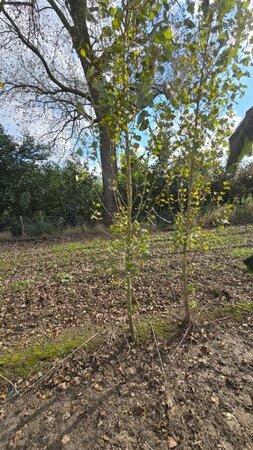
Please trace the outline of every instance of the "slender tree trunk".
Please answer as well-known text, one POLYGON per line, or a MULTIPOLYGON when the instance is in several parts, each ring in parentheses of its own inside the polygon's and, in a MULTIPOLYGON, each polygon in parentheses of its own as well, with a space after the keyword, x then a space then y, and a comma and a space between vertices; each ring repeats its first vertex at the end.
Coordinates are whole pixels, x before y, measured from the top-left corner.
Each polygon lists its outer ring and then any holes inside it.
POLYGON ((106 225, 110 225, 113 219, 113 216, 116 211, 115 191, 116 175, 116 159, 115 148, 112 143, 108 132, 107 128, 103 126, 99 126, 100 136, 100 152, 102 173, 103 189, 104 218, 104 222, 106 225))
POLYGON ((135 343, 136 336, 134 324, 133 319, 132 294, 132 264, 133 260, 132 249, 132 209, 133 205, 132 182, 132 177, 131 156, 128 132, 126 132, 125 135, 126 143, 125 141, 126 149, 126 160, 127 178, 126 182, 127 194, 127 223, 126 246, 126 271, 127 293, 127 303, 128 321, 131 341, 135 343))
POLYGON ((190 310, 189 306, 188 289, 188 267, 187 248, 187 244, 184 244, 183 249, 182 263, 183 281, 183 290, 184 302, 185 316, 185 320, 187 324, 189 324, 191 320, 190 310))
POLYGON ((20 216, 20 220, 21 226, 22 237, 26 236, 25 235, 25 230, 23 218, 24 217, 20 216))
POLYGON ((191 321, 191 317, 189 305, 188 284, 188 268, 189 264, 188 257, 188 249, 190 229, 191 212, 192 206, 193 183, 194 171, 194 165, 193 158, 191 155, 190 168, 190 175, 188 189, 187 199, 186 222, 186 232, 185 239, 183 247, 182 266, 183 278, 183 290, 184 298, 185 320, 188 325, 191 321))

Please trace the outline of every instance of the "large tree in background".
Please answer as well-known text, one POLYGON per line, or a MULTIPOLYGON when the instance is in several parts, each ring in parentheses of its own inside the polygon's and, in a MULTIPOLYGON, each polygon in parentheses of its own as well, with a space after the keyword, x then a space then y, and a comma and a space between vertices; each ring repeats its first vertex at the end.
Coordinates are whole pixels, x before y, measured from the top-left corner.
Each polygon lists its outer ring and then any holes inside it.
POLYGON ((227 168, 229 169, 235 164, 241 161, 244 156, 250 156, 253 151, 253 107, 247 111, 244 119, 240 123, 233 134, 229 139, 230 154, 227 163, 227 168))
MULTIPOLYGON (((52 132, 55 140, 66 127, 70 127, 72 136, 79 124, 78 130, 81 136, 85 129, 91 127, 99 140, 104 194, 105 222, 109 223, 115 211, 114 185, 116 178, 116 145, 113 134, 113 123, 110 128, 106 119, 110 113, 111 65, 121 43, 121 28, 122 10, 119 2, 107 0, 38 0, 18 1, 0 0, 1 39, 2 57, 4 69, 0 83, 4 86, 3 93, 9 100, 12 93, 16 101, 18 93, 26 94, 20 99, 28 106, 34 105, 49 109, 52 114, 52 132)), ((168 13, 171 3, 177 3, 173 0, 169 1, 132 0, 129 5, 138 21, 138 34, 135 38, 136 44, 135 55, 139 60, 139 85, 143 82, 143 89, 139 89, 142 98, 136 106, 139 111, 151 104, 150 95, 146 96, 148 89, 141 77, 142 72, 148 64, 153 71, 158 53, 154 51, 155 46, 161 50, 168 28, 168 13)), ((164 58, 168 56, 165 51, 164 58)))

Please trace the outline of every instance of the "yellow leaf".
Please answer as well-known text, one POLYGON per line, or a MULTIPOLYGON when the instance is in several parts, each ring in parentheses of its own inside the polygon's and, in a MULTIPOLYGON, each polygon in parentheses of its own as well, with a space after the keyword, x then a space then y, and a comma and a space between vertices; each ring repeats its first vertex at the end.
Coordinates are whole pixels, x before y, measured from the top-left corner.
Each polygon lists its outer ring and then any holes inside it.
POLYGON ((83 48, 81 48, 80 52, 81 56, 85 57, 87 53, 85 49, 83 48))
POLYGON ((0 82, 0 88, 4 88, 5 84, 6 83, 0 82))

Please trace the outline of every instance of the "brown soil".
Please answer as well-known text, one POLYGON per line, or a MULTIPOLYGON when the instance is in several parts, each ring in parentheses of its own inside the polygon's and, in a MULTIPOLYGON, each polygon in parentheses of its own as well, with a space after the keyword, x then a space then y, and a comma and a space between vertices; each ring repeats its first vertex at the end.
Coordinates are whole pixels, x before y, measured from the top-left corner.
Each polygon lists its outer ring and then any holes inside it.
POLYGON ((137 347, 130 347, 122 331, 125 319, 124 306, 124 290, 121 278, 113 276, 109 269, 110 255, 104 241, 92 241, 87 252, 87 242, 72 249, 61 244, 55 247, 46 243, 9 244, 2 250, 0 318, 1 328, 1 354, 20 346, 25 347, 35 342, 54 338, 69 328, 82 326, 87 320, 100 335, 99 345, 87 353, 84 348, 73 355, 51 376, 44 377, 50 370, 42 365, 42 373, 24 378, 13 378, 19 392, 13 397, 5 380, 0 380, 2 404, 0 408, 0 449, 55 450, 65 448, 69 450, 147 450, 186 449, 217 450, 253 450, 253 332, 253 310, 249 307, 252 301, 253 277, 245 271, 239 251, 252 248, 252 228, 225 230, 219 245, 208 253, 197 252, 191 254, 191 277, 196 289, 194 300, 198 306, 193 310, 195 324, 191 330, 178 326, 178 317, 182 316, 182 289, 179 270, 180 254, 170 254, 165 244, 166 235, 153 239, 151 256, 142 271, 135 288, 138 310, 137 321, 171 320, 173 332, 158 338, 149 332, 137 347))

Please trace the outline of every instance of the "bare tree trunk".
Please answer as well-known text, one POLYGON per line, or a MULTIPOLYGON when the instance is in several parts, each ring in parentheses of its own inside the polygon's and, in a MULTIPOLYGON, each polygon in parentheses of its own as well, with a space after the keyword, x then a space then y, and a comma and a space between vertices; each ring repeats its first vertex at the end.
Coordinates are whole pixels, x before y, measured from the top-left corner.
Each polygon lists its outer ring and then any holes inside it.
POLYGON ((71 16, 74 23, 74 27, 70 32, 73 44, 81 63, 85 77, 86 77, 90 92, 91 100, 96 116, 98 124, 100 141, 100 155, 102 172, 103 190, 104 222, 107 226, 111 224, 113 216, 116 211, 116 204, 113 187, 116 182, 116 156, 115 149, 112 143, 107 126, 101 124, 107 113, 106 109, 106 105, 101 104, 101 94, 94 84, 93 79, 99 78, 104 84, 104 90, 106 87, 106 81, 104 76, 103 69, 98 63, 96 55, 93 50, 87 25, 87 12, 86 3, 82 0, 68 0, 69 7, 71 16), (91 67, 95 69, 92 79, 88 75, 89 71, 91 67), (80 51, 81 48, 85 48, 87 55, 83 57, 80 51))
POLYGON ((114 213, 116 212, 115 187, 116 179, 116 159, 115 148, 112 144, 107 128, 103 126, 99 126, 100 134, 100 151, 102 172, 103 190, 104 217, 104 222, 106 225, 110 225, 112 221, 114 213))

